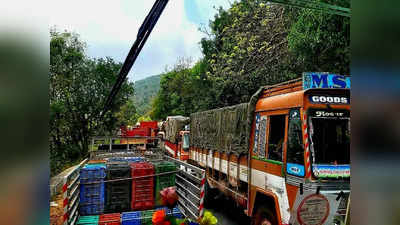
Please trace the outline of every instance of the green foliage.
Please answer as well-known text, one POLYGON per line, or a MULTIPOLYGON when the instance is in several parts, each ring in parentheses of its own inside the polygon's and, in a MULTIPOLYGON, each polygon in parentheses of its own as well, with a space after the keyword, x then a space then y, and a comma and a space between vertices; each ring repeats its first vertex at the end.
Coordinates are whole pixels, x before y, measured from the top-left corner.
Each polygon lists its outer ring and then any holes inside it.
POLYGON ((160 85, 161 75, 155 75, 135 82, 134 86, 135 88, 135 93, 133 99, 135 103, 137 111, 140 115, 144 115, 145 114, 149 111, 151 110, 151 103, 157 94, 160 88, 160 85))
MULTIPOLYGON (((291 27, 287 38, 290 50, 298 60, 303 71, 322 71, 333 72, 343 74, 349 74, 350 56, 350 18, 320 12, 306 9, 302 9, 292 13, 290 17, 294 22, 291 27)), ((350 2, 347 0, 333 0, 329 3, 350 8, 350 2)))
POLYGON ((115 116, 117 120, 117 124, 116 124, 118 127, 123 126, 134 126, 140 118, 140 116, 137 112, 134 102, 130 99, 128 100, 127 100, 125 104, 121 106, 119 111, 118 111, 113 115, 115 116))
POLYGON ((207 109, 209 105, 213 102, 212 96, 209 91, 210 83, 205 77, 205 68, 204 61, 198 61, 192 68, 190 59, 186 59, 180 58, 173 69, 172 69, 161 76, 160 89, 157 96, 152 103, 152 110, 149 115, 154 119, 160 120, 165 118, 170 115, 182 115, 187 116, 194 112, 207 109))
MULTIPOLYGON (((303 72, 310 71, 332 72, 344 74, 349 74, 349 40, 349 18, 310 10, 272 4, 264 0, 243 0, 234 2, 228 10, 220 8, 214 18, 209 25, 209 29, 201 30, 209 36, 202 39, 200 43, 203 54, 203 59, 193 67, 185 65, 168 72, 162 76, 160 91, 153 103, 152 114, 155 118, 161 119, 171 115, 188 115, 193 112, 247 102, 250 98, 261 86, 270 85, 299 77, 303 72)), ((344 7, 350 7, 350 0, 330 0, 326 3, 334 4, 344 7)))
POLYGON ((66 165, 76 161, 87 155, 90 138, 93 135, 106 135, 116 127, 118 120, 113 116, 133 93, 133 83, 124 83, 121 90, 114 100, 114 104, 110 111, 102 117, 99 115, 103 108, 103 104, 112 86, 115 82, 121 64, 114 62, 111 58, 99 59, 91 59, 85 55, 86 44, 82 42, 77 34, 68 32, 59 32, 54 29, 50 29, 50 35, 51 39, 50 44, 50 62, 49 85, 50 113, 49 128, 49 138, 51 165, 51 173, 54 174, 58 172, 66 165))
POLYGON ((248 0, 233 3, 230 9, 226 10, 220 9, 214 20, 210 22, 211 34, 207 39, 203 39, 201 43, 204 56, 208 64, 208 75, 213 84, 214 93, 217 101, 215 106, 218 107, 247 102, 260 86, 272 84, 294 78, 299 75, 295 70, 296 64, 292 63, 293 57, 288 51, 287 41, 286 37, 291 23, 287 16, 287 10, 281 6, 268 4, 264 1, 248 0))
POLYGON ((152 118, 150 116, 146 115, 139 117, 137 121, 138 122, 148 121, 152 121, 152 118))

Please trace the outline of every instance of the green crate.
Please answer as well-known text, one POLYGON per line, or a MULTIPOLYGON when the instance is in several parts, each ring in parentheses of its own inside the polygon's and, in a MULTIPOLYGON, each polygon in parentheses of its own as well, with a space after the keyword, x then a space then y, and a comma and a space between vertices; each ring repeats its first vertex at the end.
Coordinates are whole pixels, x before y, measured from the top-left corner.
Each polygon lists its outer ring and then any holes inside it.
MULTIPOLYGON (((160 192, 163 189, 167 187, 175 186, 175 173, 171 173, 169 174, 156 176, 155 181, 155 206, 161 206, 162 204, 160 192)), ((154 163, 156 175, 157 174, 167 172, 176 171, 177 169, 175 164, 171 162, 161 162, 159 163, 154 163)))
POLYGON ((147 210, 145 211, 141 211, 141 225, 151 225, 153 224, 152 221, 153 214, 157 211, 155 210, 147 210))
POLYGON ((99 220, 99 216, 98 215, 96 216, 80 216, 77 223, 78 225, 82 224, 80 225, 97 225, 99 220))

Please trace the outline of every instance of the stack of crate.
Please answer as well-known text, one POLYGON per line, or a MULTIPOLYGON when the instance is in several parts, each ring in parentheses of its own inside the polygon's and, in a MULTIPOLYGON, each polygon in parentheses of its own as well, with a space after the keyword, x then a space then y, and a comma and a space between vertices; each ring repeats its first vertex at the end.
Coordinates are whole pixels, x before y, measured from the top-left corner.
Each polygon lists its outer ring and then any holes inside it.
POLYGON ((111 214, 106 214, 100 215, 98 223, 98 225, 120 225, 121 223, 121 215, 118 213, 113 213, 111 214))
POLYGON ((78 220, 77 225, 98 225, 99 221, 99 216, 80 216, 78 220))
POLYGON ((135 163, 130 163, 131 168, 132 184, 132 189, 131 210, 141 210, 152 209, 154 206, 154 167, 151 163, 143 162, 139 162, 135 163))
POLYGON ((106 187, 106 212, 110 213, 119 212, 130 211, 131 191, 131 170, 128 162, 107 162, 106 177, 107 182, 106 187))
POLYGON ((160 191, 164 189, 164 188, 171 187, 175 186, 175 175, 174 171, 178 170, 177 169, 174 163, 170 162, 160 162, 154 164, 156 174, 160 174, 165 173, 164 175, 159 175, 155 177, 155 204, 156 206, 160 206, 162 205, 162 201, 160 193, 160 191))
POLYGON ((80 215, 96 215, 104 213, 104 204, 105 190, 104 179, 106 175, 105 172, 105 164, 97 164, 95 165, 91 164, 89 165, 85 165, 80 171, 80 204, 79 209, 80 215))

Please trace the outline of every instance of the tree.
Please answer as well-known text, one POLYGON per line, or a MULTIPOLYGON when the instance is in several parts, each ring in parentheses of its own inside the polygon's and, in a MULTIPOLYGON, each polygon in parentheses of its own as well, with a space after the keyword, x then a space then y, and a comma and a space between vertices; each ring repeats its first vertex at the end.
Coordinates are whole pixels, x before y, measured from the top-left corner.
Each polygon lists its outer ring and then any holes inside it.
POLYGON ((129 99, 125 104, 121 106, 119 111, 115 113, 115 117, 117 118, 117 125, 118 127, 123 126, 131 126, 135 125, 140 117, 141 116, 137 113, 136 108, 132 99, 129 99))
POLYGON ((210 22, 211 34, 208 39, 202 39, 202 49, 208 64, 208 75, 213 82, 215 94, 217 102, 216 106, 218 107, 247 102, 260 86, 277 83, 283 81, 296 77, 298 75, 291 72, 291 57, 288 52, 287 41, 286 37, 291 23, 288 18, 284 7, 255 0, 235 2, 230 9, 225 10, 221 8, 213 21, 210 22))
POLYGON ((164 119, 168 116, 173 115, 181 115, 188 116, 194 112, 207 109, 213 100, 208 88, 210 87, 210 83, 205 77, 205 70, 204 61, 198 61, 192 68, 190 59, 180 58, 174 66, 174 67, 161 76, 160 89, 152 104, 152 110, 150 113, 151 118, 158 119, 164 119))
POLYGON ((115 98, 113 108, 103 116, 100 116, 104 102, 112 86, 115 82, 117 74, 122 64, 114 62, 111 58, 99 59, 91 59, 85 53, 86 46, 84 42, 80 40, 79 35, 74 33, 66 32, 61 33, 54 29, 50 29, 50 34, 51 38, 50 45, 50 71, 49 76, 50 86, 49 90, 50 108, 50 132, 49 136, 50 140, 50 152, 52 173, 58 172, 66 164, 71 163, 87 155, 90 138, 93 135, 105 135, 115 129, 117 120, 114 116, 114 112, 118 110, 133 93, 133 83, 125 82, 120 92, 115 98))
MULTIPOLYGON (((350 74, 350 18, 341 16, 334 15, 306 9, 294 11, 289 15, 294 24, 291 27, 287 38, 290 52, 298 59, 299 69, 305 71, 322 71, 346 74, 350 74)), ((350 0, 331 0, 330 3, 344 7, 350 7, 350 0)))

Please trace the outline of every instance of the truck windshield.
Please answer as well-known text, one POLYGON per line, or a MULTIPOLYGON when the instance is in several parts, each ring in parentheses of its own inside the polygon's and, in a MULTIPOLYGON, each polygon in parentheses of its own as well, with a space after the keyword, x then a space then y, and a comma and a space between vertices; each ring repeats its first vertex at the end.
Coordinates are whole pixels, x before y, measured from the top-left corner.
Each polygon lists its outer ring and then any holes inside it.
POLYGON ((337 165, 350 164, 350 120, 348 111, 338 111, 316 110, 311 113, 309 123, 310 131, 311 151, 313 152, 312 157, 313 157, 312 161, 314 165, 322 164, 325 165, 337 165))
POLYGON ((186 151, 188 150, 189 146, 189 134, 187 133, 186 132, 183 136, 183 143, 182 148, 186 151))

